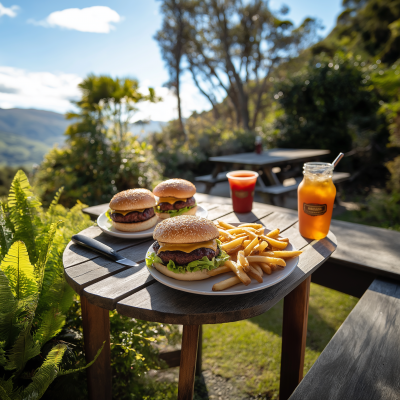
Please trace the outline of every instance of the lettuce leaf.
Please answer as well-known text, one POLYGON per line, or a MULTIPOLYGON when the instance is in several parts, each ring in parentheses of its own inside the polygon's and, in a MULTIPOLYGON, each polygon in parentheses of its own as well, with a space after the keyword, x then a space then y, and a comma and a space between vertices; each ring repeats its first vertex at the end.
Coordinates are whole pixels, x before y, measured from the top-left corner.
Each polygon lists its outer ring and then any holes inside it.
MULTIPOLYGON (((169 270, 175 273, 180 273, 200 271, 206 269, 210 271, 216 268, 225 263, 230 257, 225 251, 221 250, 220 246, 220 242, 217 240, 220 251, 219 255, 210 260, 205 256, 200 260, 193 261, 186 265, 176 265, 171 259, 166 266, 169 270)), ((163 264, 162 259, 154 253, 148 253, 146 257, 146 265, 150 267, 155 262, 163 264)))
POLYGON ((163 211, 159 210, 157 206, 155 207, 154 208, 155 212, 158 213, 167 213, 171 216, 169 217, 175 217, 183 214, 188 211, 192 208, 196 206, 197 204, 193 205, 195 206, 190 206, 177 210, 171 210, 163 211))
POLYGON ((112 222, 111 215, 110 217, 111 212, 111 208, 110 210, 109 208, 105 214, 106 218, 111 222, 112 222))

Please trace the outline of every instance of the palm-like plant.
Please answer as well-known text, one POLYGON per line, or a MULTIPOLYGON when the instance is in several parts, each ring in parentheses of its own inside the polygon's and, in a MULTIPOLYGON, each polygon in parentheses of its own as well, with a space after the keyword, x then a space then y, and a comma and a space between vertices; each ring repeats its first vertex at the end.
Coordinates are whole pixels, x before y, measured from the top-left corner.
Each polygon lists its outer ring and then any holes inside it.
POLYGON ((51 349, 44 358, 41 354, 42 347, 58 334, 65 323, 65 315, 72 303, 74 293, 64 279, 61 254, 71 233, 71 223, 77 232, 91 224, 81 213, 82 204, 67 211, 57 203, 61 193, 59 191, 47 212, 43 210, 39 201, 34 195, 25 174, 20 170, 12 182, 8 202, 1 203, 0 210, 0 398, 6 400, 28 400, 40 399, 53 380, 58 376, 76 371, 74 370, 62 370, 63 355, 70 350, 67 343, 54 340, 51 349))

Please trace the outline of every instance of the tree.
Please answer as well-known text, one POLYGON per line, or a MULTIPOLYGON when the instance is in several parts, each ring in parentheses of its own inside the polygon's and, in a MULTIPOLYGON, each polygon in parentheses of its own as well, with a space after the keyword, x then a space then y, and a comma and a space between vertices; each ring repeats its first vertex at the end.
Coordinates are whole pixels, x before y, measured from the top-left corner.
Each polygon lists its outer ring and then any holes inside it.
MULTIPOLYGON (((217 99, 226 95, 235 111, 237 124, 242 125, 244 129, 254 128, 260 111, 265 107, 264 95, 269 84, 269 75, 279 63, 297 54, 304 45, 314 38, 318 25, 314 19, 306 19, 300 27, 295 29, 290 21, 279 19, 269 10, 267 0, 253 0, 245 3, 240 0, 206 0, 196 2, 181 0, 178 7, 184 10, 186 28, 184 40, 185 59, 194 81, 200 91, 210 102, 213 108, 216 109, 217 99)), ((165 49, 171 53, 171 49, 165 49)))
POLYGON ((162 56, 166 63, 170 78, 169 82, 166 83, 166 86, 174 89, 177 97, 178 121, 179 121, 181 133, 185 136, 185 131, 183 122, 180 89, 180 78, 182 70, 182 60, 185 53, 185 47, 188 37, 189 29, 188 12, 192 11, 194 1, 164 0, 161 9, 164 16, 162 28, 156 33, 155 38, 158 42, 161 48, 162 56))
POLYGON ((325 57, 311 61, 307 69, 283 82, 278 83, 275 96, 284 112, 282 116, 277 119, 276 127, 279 131, 277 145, 282 147, 299 148, 319 148, 331 150, 332 154, 349 151, 353 145, 366 146, 373 143, 375 137, 381 133, 379 127, 379 120, 377 113, 379 106, 377 95, 371 88, 362 68, 354 65, 354 60, 345 58, 341 55, 336 55, 333 59, 325 57))
POLYGON ((55 148, 46 155, 35 176, 36 184, 41 188, 44 199, 48 199, 49 194, 61 184, 65 187, 65 195, 63 199, 64 203, 71 206, 78 198, 91 205, 109 201, 115 192, 134 187, 148 187, 161 178, 159 166, 154 161, 149 147, 145 142, 139 143, 129 131, 129 125, 138 103, 146 101, 159 101, 152 88, 146 96, 138 91, 139 85, 138 81, 131 79, 114 79, 108 76, 98 76, 90 75, 79 85, 82 95, 82 99, 74 103, 79 111, 69 113, 65 116, 73 122, 66 130, 67 146, 61 149, 55 148))

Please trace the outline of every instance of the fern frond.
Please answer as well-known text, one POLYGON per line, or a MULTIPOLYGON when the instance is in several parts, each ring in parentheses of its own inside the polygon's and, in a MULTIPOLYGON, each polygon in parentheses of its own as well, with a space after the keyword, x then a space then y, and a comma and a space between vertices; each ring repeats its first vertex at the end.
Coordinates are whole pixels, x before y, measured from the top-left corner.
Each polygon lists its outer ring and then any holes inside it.
POLYGON ((55 235, 56 235, 57 229, 61 221, 51 224, 48 232, 44 236, 42 240, 40 245, 39 250, 38 260, 35 266, 35 270, 38 284, 39 288, 39 291, 41 291, 46 265, 48 261, 53 243, 55 235))
POLYGON ((3 400, 21 400, 20 391, 18 390, 15 391, 13 385, 13 380, 14 376, 11 376, 8 380, 4 380, 4 379, 0 377, 0 399, 3 400))
POLYGON ((30 258, 32 264, 35 264, 37 260, 37 253, 35 241, 35 238, 42 224, 37 215, 40 210, 41 203, 34 197, 28 180, 24 172, 20 170, 15 176, 11 185, 8 201, 8 209, 11 221, 15 229, 14 239, 23 241, 29 250, 30 258))
POLYGON ((54 215, 55 207, 58 205, 59 201, 59 200, 64 189, 64 187, 61 187, 56 193, 56 194, 50 205, 48 209, 48 213, 50 216, 54 215))
POLYGON ((0 202, 0 261, 2 260, 7 253, 11 245, 12 241, 12 233, 13 233, 10 226, 10 222, 7 217, 7 213, 5 209, 6 207, 7 206, 0 202))
POLYGON ((105 341, 104 341, 101 347, 96 354, 93 360, 84 366, 80 368, 74 369, 64 370, 60 370, 58 376, 67 375, 73 373, 82 371, 87 368, 91 366, 96 361, 104 347, 105 343, 105 341))
POLYGON ((67 347, 65 344, 58 344, 54 346, 47 356, 44 362, 36 371, 32 379, 32 383, 29 384, 23 391, 23 399, 40 399, 46 391, 49 386, 54 380, 57 376, 59 372, 59 366, 62 360, 65 351, 67 347))
POLYGON ((0 268, 4 273, 8 280, 12 292, 16 300, 21 300, 38 294, 38 289, 33 265, 30 262, 29 256, 24 242, 18 241, 13 243, 8 252, 1 262, 0 268))
POLYGON ((26 324, 25 328, 20 334, 11 349, 8 355, 8 361, 5 367, 6 370, 17 370, 17 374, 18 373, 23 370, 28 360, 40 354, 40 345, 38 342, 34 342, 33 338, 30 332, 31 328, 31 324, 26 324))
POLYGON ((6 342, 5 341, 1 341, 0 344, 0 366, 2 366, 6 365, 7 361, 6 356, 5 358, 5 353, 6 353, 4 349, 5 347, 6 342))
POLYGON ((65 315, 63 314, 55 308, 52 308, 42 315, 42 319, 39 328, 34 335, 34 342, 38 341, 42 347, 47 341, 48 341, 55 336, 60 332, 65 323, 65 315))
POLYGON ((0 313, 0 341, 10 341, 11 332, 15 315, 16 301, 9 285, 9 281, 3 271, 0 268, 0 306, 1 304, 0 313))

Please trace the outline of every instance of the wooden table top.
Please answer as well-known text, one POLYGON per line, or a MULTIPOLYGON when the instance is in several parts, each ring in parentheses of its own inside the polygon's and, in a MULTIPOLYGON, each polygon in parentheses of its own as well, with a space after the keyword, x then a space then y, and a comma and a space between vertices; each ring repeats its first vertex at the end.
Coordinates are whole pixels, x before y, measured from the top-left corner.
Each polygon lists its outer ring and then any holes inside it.
POLYGON ((268 166, 277 166, 282 164, 286 164, 291 161, 298 162, 302 162, 314 158, 329 154, 329 150, 299 149, 286 149, 276 148, 267 150, 260 154, 253 152, 213 157, 208 158, 210 161, 222 163, 230 163, 247 165, 268 166))
POLYGON ((63 258, 66 280, 77 293, 86 297, 91 303, 103 308, 111 310, 115 309, 122 315, 151 321, 178 324, 207 324, 229 322, 245 319, 264 313, 296 287, 318 268, 336 250, 336 238, 331 232, 327 238, 317 241, 310 241, 299 234, 297 226, 297 213, 275 212, 268 206, 256 203, 251 213, 235 214, 230 204, 220 204, 216 202, 202 202, 198 194, 197 201, 209 211, 208 219, 215 220, 219 219, 229 222, 261 222, 268 228, 279 228, 295 247, 303 250, 297 267, 291 275, 276 285, 257 292, 236 296, 205 296, 192 294, 176 290, 163 285, 152 278, 144 262, 147 251, 153 241, 153 238, 135 240, 131 239, 121 239, 104 234, 98 227, 90 227, 81 233, 100 241, 113 248, 125 257, 140 263, 140 267, 126 267, 103 257, 85 248, 76 245, 70 242, 64 251, 63 258))

